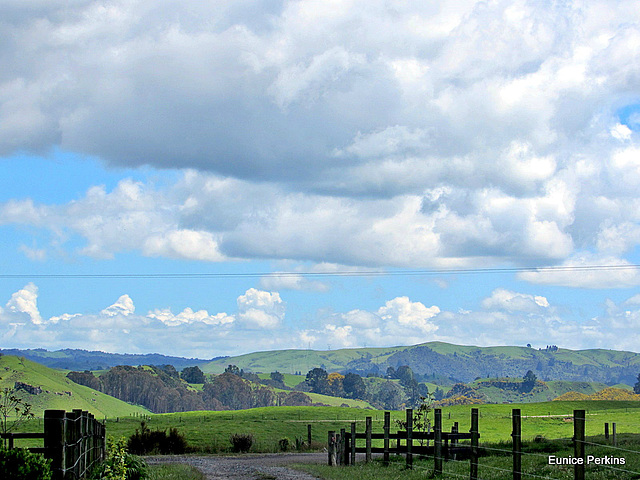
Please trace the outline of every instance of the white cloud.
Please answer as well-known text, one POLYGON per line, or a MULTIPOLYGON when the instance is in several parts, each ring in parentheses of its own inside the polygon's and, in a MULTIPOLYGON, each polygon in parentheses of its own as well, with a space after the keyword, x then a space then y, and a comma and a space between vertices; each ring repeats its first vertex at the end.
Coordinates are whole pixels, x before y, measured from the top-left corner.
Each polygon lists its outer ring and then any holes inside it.
POLYGON ((542 308, 549 308, 549 302, 544 296, 537 296, 510 291, 502 288, 498 288, 492 292, 491 297, 485 298, 482 302, 482 306, 487 309, 494 310, 505 310, 509 312, 540 313, 542 308))
POLYGON ((245 294, 238 297, 237 301, 238 307, 238 313, 237 317, 238 321, 250 328, 267 329, 272 329, 278 327, 281 323, 284 317, 285 311, 285 305, 278 292, 267 292, 251 288, 245 292, 245 294))
POLYGON ((260 287, 269 290, 295 290, 310 291, 325 292, 329 290, 329 286, 325 283, 311 280, 300 274, 295 274, 280 272, 275 272, 271 275, 262 277, 260 280, 260 287))
MULTIPOLYGON (((634 2, 593 1, 562 6, 541 2, 432 2, 389 4, 380 0, 322 4, 318 1, 207 3, 189 0, 169 5, 145 0, 133 2, 67 3, 56 1, 27 6, 15 2, 4 9, 0 35, 13 41, 0 48, 4 66, 0 79, 0 155, 58 150, 93 156, 112 166, 182 169, 185 175, 174 185, 160 187, 124 179, 111 191, 96 185, 80 198, 63 205, 36 204, 32 199, 9 200, 0 207, 0 222, 49 229, 56 245, 75 245, 76 236, 85 241, 77 254, 107 259, 122 252, 210 262, 260 258, 371 267, 427 268, 499 265, 572 264, 585 251, 594 259, 619 258, 640 245, 640 173, 637 114, 623 119, 621 112, 638 98, 639 12, 634 2)), ((294 277, 261 280, 263 289, 320 290, 323 284, 294 277)), ((601 272, 589 274, 572 285, 636 285, 635 275, 610 274, 607 281, 601 272)), ((541 273, 520 276, 533 282, 569 284, 562 275, 541 273)), ((277 324, 279 316, 254 314, 255 323, 277 324)), ((21 248, 33 259, 43 258, 44 250, 21 248)))
POLYGON ((27 321, 33 324, 39 325, 44 323, 37 306, 38 287, 34 283, 29 283, 24 287, 12 295, 5 307, 4 313, 10 321, 27 321))
POLYGON ((146 317, 158 319, 166 325, 171 327, 186 324, 190 324, 200 322, 209 325, 224 325, 233 323, 235 318, 225 313, 218 313, 212 316, 205 310, 194 311, 188 307, 178 314, 173 314, 169 308, 161 309, 156 309, 148 313, 146 317))
POLYGON ((129 296, 130 295, 125 294, 125 295, 120 296, 116 302, 110 306, 102 310, 101 314, 109 317, 120 316, 126 316, 133 315, 135 311, 135 307, 133 301, 129 296))
POLYGON ((636 268, 626 260, 610 256, 598 256, 585 253, 572 256, 557 267, 552 269, 541 269, 517 273, 520 279, 531 283, 566 286, 570 287, 599 289, 604 288, 622 288, 640 285, 640 274, 636 268))
POLYGON ((419 302, 411 302, 408 297, 398 297, 394 299, 386 302, 385 305, 378 310, 378 314, 384 322, 390 322, 399 324, 399 325, 418 329, 425 333, 429 333, 435 331, 438 327, 429 320, 440 313, 440 310, 436 305, 428 308, 419 302))

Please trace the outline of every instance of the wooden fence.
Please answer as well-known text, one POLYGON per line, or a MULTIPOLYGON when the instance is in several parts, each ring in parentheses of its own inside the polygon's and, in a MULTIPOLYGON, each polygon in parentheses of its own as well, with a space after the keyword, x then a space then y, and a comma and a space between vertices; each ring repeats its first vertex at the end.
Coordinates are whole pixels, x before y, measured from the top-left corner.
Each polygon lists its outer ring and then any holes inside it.
MULTIPOLYGON (((328 437, 329 465, 347 465, 355 463, 356 453, 365 453, 365 461, 371 461, 372 453, 383 453, 383 464, 389 465, 389 453, 405 454, 407 468, 413 468, 413 454, 433 456, 434 462, 433 476, 443 475, 443 461, 451 460, 460 462, 456 455, 463 454, 469 461, 469 480, 478 480, 478 465, 479 450, 495 451, 512 455, 512 466, 509 470, 485 464, 481 465, 482 469, 500 471, 505 479, 521 480, 523 476, 544 479, 551 478, 540 474, 522 473, 522 456, 546 456, 538 453, 522 453, 522 418, 520 409, 512 409, 512 446, 510 450, 491 446, 479 445, 478 408, 471 409, 471 428, 468 434, 458 432, 458 426, 455 422, 451 432, 442 432, 442 418, 441 409, 434 409, 434 432, 426 433, 413 431, 413 410, 407 410, 407 431, 398 431, 395 435, 390 433, 390 413, 385 411, 384 426, 384 433, 372 434, 372 417, 366 417, 365 433, 356 433, 356 424, 352 422, 350 433, 341 428, 340 434, 330 430, 328 437), (413 440, 433 440, 433 446, 414 445, 413 440), (374 439, 384 439, 384 446, 375 448, 370 445, 374 439), (356 439, 365 439, 365 448, 356 446, 356 439), (463 439, 470 440, 470 444, 463 446, 458 445, 458 441, 463 439), (390 439, 396 439, 396 448, 391 448, 390 439), (400 444, 404 439, 405 445, 400 444)), ((573 428, 573 456, 572 460, 574 480, 585 480, 585 467, 588 463, 585 446, 609 449, 611 458, 628 453, 640 453, 635 451, 617 447, 616 434, 616 423, 612 424, 613 436, 609 438, 609 423, 604 424, 605 444, 587 441, 585 434, 586 410, 574 410, 572 418, 573 428)), ((605 463, 603 468, 611 469, 611 478, 615 478, 621 471, 630 474, 630 478, 640 478, 640 472, 630 470, 617 466, 610 466, 605 463)), ((551 466, 553 456, 549 455, 548 462, 551 466)), ((624 461, 614 465, 625 465, 624 461)))
POLYGON ((429 432, 415 431, 413 427, 413 409, 406 409, 406 430, 391 433, 390 412, 384 412, 383 433, 372 433, 372 417, 366 417, 365 426, 365 432, 361 433, 356 432, 356 423, 351 423, 351 428, 349 432, 342 428, 339 433, 332 431, 328 431, 328 465, 343 465, 356 464, 356 453, 364 453, 366 462, 371 461, 372 453, 383 453, 383 463, 388 466, 390 454, 405 455, 407 468, 412 468, 414 455, 431 456, 435 459, 435 472, 442 472, 442 462, 460 455, 471 458, 472 469, 477 463, 478 443, 480 436, 478 428, 478 408, 473 408, 471 416, 471 429, 469 433, 459 433, 457 421, 453 426, 450 433, 443 431, 441 409, 435 409, 433 431, 429 432), (383 447, 372 447, 372 440, 383 440, 383 447), (357 447, 357 439, 365 439, 365 447, 357 447), (470 445, 459 445, 459 440, 471 440, 470 445), (395 440, 395 446, 391 446, 391 440, 395 440))
POLYGON ((42 453, 47 458, 52 460, 52 480, 74 480, 84 478, 94 465, 104 460, 106 452, 105 431, 105 426, 94 418, 90 413, 78 409, 70 412, 62 410, 46 410, 44 416, 44 433, 9 433, 2 436, 8 439, 9 449, 14 448, 14 440, 19 439, 27 439, 40 438, 44 439, 44 447, 30 448, 29 450, 35 453, 42 453))

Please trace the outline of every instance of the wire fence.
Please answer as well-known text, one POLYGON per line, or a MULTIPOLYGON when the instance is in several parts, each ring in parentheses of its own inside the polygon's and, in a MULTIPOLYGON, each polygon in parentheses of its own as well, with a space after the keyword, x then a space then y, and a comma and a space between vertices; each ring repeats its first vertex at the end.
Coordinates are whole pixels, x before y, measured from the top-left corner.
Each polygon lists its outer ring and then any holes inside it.
MULTIPOLYGON (((573 415, 565 415, 573 425, 573 437, 552 444, 543 439, 530 443, 523 450, 520 409, 512 409, 512 448, 501 448, 501 444, 479 443, 478 409, 473 408, 470 434, 459 434, 457 422, 450 433, 442 431, 441 409, 434 409, 434 431, 427 434, 411 431, 413 410, 407 409, 407 430, 394 435, 389 433, 388 413, 385 414, 384 434, 372 433, 370 426, 362 433, 356 433, 354 423, 349 434, 344 428, 339 435, 329 431, 329 464, 353 464, 356 458, 355 453, 365 453, 365 460, 370 462, 372 453, 383 453, 383 463, 389 465, 389 453, 404 454, 406 468, 425 471, 428 478, 466 478, 473 480, 572 479, 576 480, 601 479, 640 479, 640 447, 618 446, 617 441, 627 441, 616 436, 616 424, 612 424, 613 435, 609 436, 609 424, 605 423, 605 441, 600 441, 600 435, 588 439, 585 435, 587 418, 584 410, 574 410, 573 415), (424 439, 435 441, 433 447, 411 444, 419 439, 423 443, 424 439), (370 446, 375 439, 384 439, 384 448, 370 446), (356 447, 356 440, 365 438, 367 447, 356 447), (429 457, 427 461, 413 462, 414 456, 421 458, 429 457), (461 438, 470 439, 470 443, 458 444, 461 438), (395 447, 389 445, 392 439, 396 440, 395 447)), ((601 421, 592 417, 590 431, 594 432, 594 424, 601 421)))

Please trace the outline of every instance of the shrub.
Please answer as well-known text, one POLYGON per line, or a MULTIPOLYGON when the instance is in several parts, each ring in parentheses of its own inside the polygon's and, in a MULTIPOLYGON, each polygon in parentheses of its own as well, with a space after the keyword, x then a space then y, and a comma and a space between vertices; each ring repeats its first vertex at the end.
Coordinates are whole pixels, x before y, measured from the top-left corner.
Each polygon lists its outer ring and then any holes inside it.
POLYGON ((290 441, 288 438, 284 437, 285 438, 281 438, 278 442, 279 447, 281 451, 286 451, 288 450, 290 445, 290 441))
POLYGON ((253 444, 254 440, 254 436, 251 434, 234 434, 230 436, 230 441, 232 445, 232 451, 237 453, 248 452, 253 444))
POLYGON ((125 444, 125 439, 122 438, 116 441, 109 439, 107 456, 106 460, 95 467, 88 478, 94 479, 125 480, 144 480, 148 478, 148 465, 140 458, 127 452, 125 444))
POLYGON ((18 449, 7 450, 0 447, 0 472, 2 472, 3 478, 8 478, 18 480, 50 480, 52 475, 50 467, 50 460, 45 459, 43 456, 29 452, 28 450, 18 449))
POLYGON ((151 430, 146 426, 146 422, 142 421, 139 429, 128 439, 127 446, 127 450, 133 454, 142 455, 150 453, 171 454, 181 454, 187 451, 188 445, 184 436, 175 428, 169 428, 169 434, 164 430, 151 430))

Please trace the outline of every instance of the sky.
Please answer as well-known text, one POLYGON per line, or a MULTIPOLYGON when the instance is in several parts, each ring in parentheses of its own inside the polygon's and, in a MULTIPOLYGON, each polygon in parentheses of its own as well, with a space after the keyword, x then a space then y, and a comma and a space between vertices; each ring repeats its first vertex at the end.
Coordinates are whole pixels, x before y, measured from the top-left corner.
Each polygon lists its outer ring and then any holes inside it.
POLYGON ((433 340, 469 345, 521 345, 640 350, 640 159, 640 12, 635 1, 444 1, 416 2, 369 0, 115 1, 0 1, 0 348, 74 348, 132 353, 158 353, 203 358, 285 348, 328 349, 416 344, 433 340))

